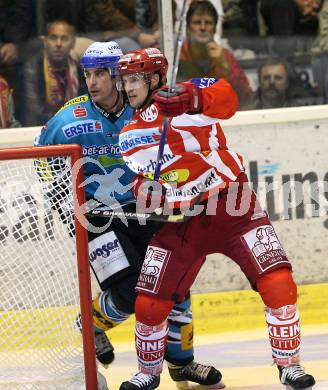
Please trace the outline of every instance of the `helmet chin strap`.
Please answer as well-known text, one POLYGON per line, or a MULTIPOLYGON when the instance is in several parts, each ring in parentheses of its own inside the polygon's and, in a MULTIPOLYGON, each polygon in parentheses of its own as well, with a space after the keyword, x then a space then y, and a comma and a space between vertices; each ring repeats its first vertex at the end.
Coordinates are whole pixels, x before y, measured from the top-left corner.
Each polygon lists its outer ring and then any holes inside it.
POLYGON ((142 109, 151 101, 151 97, 153 92, 149 87, 148 93, 144 101, 141 105, 141 106, 137 108, 140 110, 142 109))

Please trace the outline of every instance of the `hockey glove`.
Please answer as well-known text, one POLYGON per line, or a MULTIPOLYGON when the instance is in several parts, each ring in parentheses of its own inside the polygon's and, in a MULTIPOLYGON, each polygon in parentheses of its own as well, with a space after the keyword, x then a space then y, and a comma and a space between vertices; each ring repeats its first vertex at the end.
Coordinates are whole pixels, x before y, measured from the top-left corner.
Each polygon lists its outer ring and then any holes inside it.
POLYGON ((163 207, 165 199, 165 189, 159 182, 146 179, 139 175, 135 180, 133 184, 132 190, 137 202, 137 209, 142 210, 149 212, 153 212, 155 209, 163 207))
POLYGON ((165 116, 170 117, 178 116, 184 113, 192 114, 201 112, 203 102, 202 95, 202 90, 198 88, 193 83, 189 82, 183 82, 176 85, 174 92, 168 92, 169 87, 167 86, 162 87, 161 89, 153 94, 153 99, 157 102, 160 114, 165 116))

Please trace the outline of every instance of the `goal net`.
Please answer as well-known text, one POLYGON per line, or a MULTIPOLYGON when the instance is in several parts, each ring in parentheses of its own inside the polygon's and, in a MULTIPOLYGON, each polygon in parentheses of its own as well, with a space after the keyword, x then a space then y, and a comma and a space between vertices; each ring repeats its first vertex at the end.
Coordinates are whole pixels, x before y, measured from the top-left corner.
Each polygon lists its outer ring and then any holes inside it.
MULTIPOLYGON (((73 201, 79 194, 81 203, 84 199, 80 189, 74 187, 72 177, 72 165, 80 156, 80 148, 76 145, 6 149, 0 149, 0 389, 22 390, 31 389, 41 390, 62 389, 84 389, 97 390, 96 371, 91 314, 91 295, 86 233, 79 221, 74 219, 73 201), (77 321, 78 315, 82 312, 83 333, 80 332, 81 326, 77 321)), ((81 181, 81 173, 76 176, 81 181)))

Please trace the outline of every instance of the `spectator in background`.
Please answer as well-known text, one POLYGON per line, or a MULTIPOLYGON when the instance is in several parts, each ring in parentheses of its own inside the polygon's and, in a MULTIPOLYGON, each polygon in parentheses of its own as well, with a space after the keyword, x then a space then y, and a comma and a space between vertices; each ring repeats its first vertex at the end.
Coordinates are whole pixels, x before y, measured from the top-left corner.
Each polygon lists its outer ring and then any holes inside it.
POLYGON ((258 0, 222 0, 223 9, 224 11, 223 30, 225 31, 225 35, 229 36, 239 35, 237 36, 253 35, 259 35, 259 29, 257 17, 257 12, 258 0))
POLYGON ((18 55, 18 49, 16 44, 14 40, 17 40, 17 36, 11 29, 12 27, 10 23, 8 18, 9 14, 9 2, 5 0, 0 0, 0 64, 1 68, 13 65, 17 61, 18 55))
MULTIPOLYGON (((141 32, 139 33, 138 40, 139 44, 143 47, 160 47, 160 33, 158 19, 158 5, 157 0, 135 0, 135 13, 136 23, 141 32)), ((174 12, 174 7, 175 3, 173 0, 173 14, 174 12)))
POLYGON ((224 14, 222 30, 223 30, 223 38, 227 39, 230 47, 233 49, 237 58, 243 57, 247 59, 255 57, 256 54, 262 53, 267 51, 265 40, 260 35, 260 28, 258 7, 261 0, 222 0, 224 14), (239 49, 239 53, 235 51, 239 49))
POLYGON ((138 27, 142 30, 152 30, 154 25, 158 25, 158 7, 157 0, 135 0, 135 13, 136 23, 138 27))
POLYGON ((214 77, 218 78, 222 77, 229 81, 239 96, 240 109, 247 109, 251 103, 252 93, 246 74, 240 66, 233 54, 226 48, 214 41, 214 37, 218 20, 218 14, 215 8, 211 2, 206 0, 203 1, 197 0, 192 2, 187 13, 187 38, 182 46, 178 76, 180 80, 196 77, 214 77))
MULTIPOLYGON (((77 37, 77 43, 74 47, 74 58, 79 59, 79 55, 84 51, 85 46, 90 44, 90 40, 85 38, 89 30, 95 30, 97 27, 95 18, 91 11, 91 0, 58 0, 54 1, 48 0, 0 0, 0 33, 4 25, 5 40, 11 39, 15 45, 18 56, 15 66, 11 66, 9 70, 9 74, 0 69, 0 73, 5 76, 9 83, 14 88, 14 98, 17 118, 23 123, 26 115, 26 103, 22 97, 22 87, 24 83, 22 75, 24 64, 32 54, 43 51, 43 41, 42 37, 47 34, 47 24, 52 21, 57 20, 64 20, 74 26, 76 31, 84 37, 77 37)), ((3 39, 1 34, 0 39, 3 39)))
POLYGON ((75 27, 79 49, 75 48, 79 55, 84 52, 87 46, 91 44, 90 40, 103 41, 107 41, 116 38, 125 52, 140 47, 154 46, 159 44, 159 35, 158 28, 154 30, 154 26, 157 19, 157 0, 58 0, 54 1, 48 0, 12 0, 11 11, 12 18, 18 21, 16 29, 21 40, 34 39, 33 48, 38 44, 38 37, 46 33, 46 24, 55 20, 64 20, 71 24, 75 27))
POLYGON ((295 50, 297 45, 295 35, 301 36, 303 41, 306 41, 304 36, 310 37, 310 41, 316 35, 318 28, 318 14, 322 4, 322 0, 261 0, 260 5, 260 11, 266 25, 267 35, 277 37, 276 41, 274 45, 274 49, 278 55, 285 56, 292 55, 295 50))
POLYGON ((0 76, 0 129, 6 128, 21 127, 21 124, 15 119, 14 112, 14 104, 12 96, 12 91, 7 82, 6 79, 0 76))
POLYGON ((318 23, 319 21, 318 33, 312 49, 313 54, 318 55, 316 54, 320 55, 323 52, 328 52, 328 0, 323 0, 322 5, 320 11, 318 15, 318 23))
POLYGON ((328 71, 327 73, 328 65, 328 0, 324 0, 319 15, 319 28, 318 35, 316 39, 315 43, 312 49, 312 56, 313 54, 312 63, 313 77, 318 93, 321 98, 321 103, 328 104, 328 71))
POLYGON ((92 12, 92 0, 57 0, 53 1, 49 0, 10 0, 10 8, 9 17, 11 20, 16 22, 15 33, 19 40, 23 41, 40 36, 45 35, 47 31, 47 24, 56 20, 64 20, 74 26, 76 33, 84 35, 91 31, 97 30, 97 21, 95 16, 92 12))
MULTIPOLYGON (((1 82, 3 89, 2 91, 10 91, 8 97, 9 105, 11 114, 4 114, 7 110, 7 103, 4 103, 2 95, 1 122, 0 128, 11 126, 14 127, 20 125, 12 115, 14 106, 19 109, 19 104, 17 104, 19 93, 20 80, 19 77, 20 64, 22 59, 22 40, 18 28, 20 20, 14 15, 12 13, 13 3, 9 0, 0 0, 0 68, 1 82), (8 125, 6 117, 13 118, 12 121, 10 118, 8 125)), ((7 101, 7 96, 4 100, 7 101)))
POLYGON ((75 43, 75 34, 74 27, 65 21, 59 20, 49 23, 46 36, 43 38, 44 49, 31 57, 23 64, 22 80, 23 84, 22 99, 25 103, 26 108, 23 114, 23 126, 29 126, 42 125, 67 101, 80 94, 83 90, 84 85, 78 63, 70 57, 70 52, 75 43))
POLYGON ((256 93, 256 97, 254 103, 254 108, 258 109, 269 108, 289 107, 294 106, 300 106, 316 104, 316 96, 314 88, 310 84, 304 73, 297 74, 290 64, 279 59, 273 59, 266 62, 259 67, 258 73, 259 87, 256 93))
POLYGON ((39 50, 42 46, 42 41, 41 37, 47 33, 47 24, 56 20, 63 20, 74 26, 77 36, 78 47, 73 48, 77 51, 76 57, 79 61, 79 56, 90 43, 90 37, 92 42, 93 35, 92 32, 97 30, 97 20, 92 7, 92 0, 58 0, 54 1, 48 0, 11 0, 8 17, 13 30, 13 34, 19 41, 24 43, 19 53, 24 61, 31 51, 39 50))
POLYGON ((160 42, 160 37, 158 29, 154 29, 150 22, 155 23, 156 17, 154 13, 157 8, 157 2, 154 0, 142 1, 134 0, 93 0, 93 12, 97 19, 98 29, 101 33, 97 36, 97 40, 106 41, 114 39, 121 47, 123 52, 125 52, 143 47, 154 46, 158 46, 160 42), (149 18, 146 24, 144 14, 149 18), (138 17, 138 24, 136 20, 136 14, 138 17))

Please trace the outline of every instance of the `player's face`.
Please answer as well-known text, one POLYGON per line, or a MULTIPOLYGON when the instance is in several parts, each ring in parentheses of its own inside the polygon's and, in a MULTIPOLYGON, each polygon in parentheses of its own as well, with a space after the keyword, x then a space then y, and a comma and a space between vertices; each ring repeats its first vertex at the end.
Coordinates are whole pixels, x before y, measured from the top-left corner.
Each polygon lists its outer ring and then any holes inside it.
POLYGON ((113 98, 114 93, 116 88, 112 78, 108 70, 106 69, 91 68, 84 70, 84 74, 87 86, 89 93, 92 98, 94 102, 100 105, 106 107, 113 98))
POLYGON ((127 95, 129 100, 129 104, 134 108, 140 108, 143 104, 148 96, 149 88, 149 82, 147 79, 147 75, 139 73, 132 74, 122 75, 122 81, 123 87, 127 95))
POLYGON ((59 23, 57 24, 53 24, 50 28, 47 35, 44 39, 44 44, 46 52, 48 57, 51 62, 59 63, 64 61, 69 57, 70 51, 74 46, 75 40, 72 30, 69 25, 59 23))
POLYGON ((262 92, 282 93, 288 88, 287 73, 285 67, 281 64, 276 64, 274 65, 266 65, 262 68, 260 78, 260 84, 262 92))
POLYGON ((189 23, 188 29, 188 33, 190 40, 199 43, 205 44, 212 41, 216 30, 215 22, 212 16, 208 14, 196 12, 192 16, 189 23))

